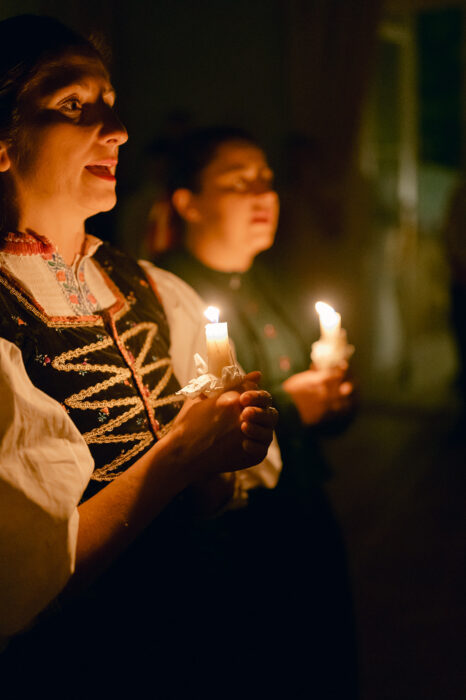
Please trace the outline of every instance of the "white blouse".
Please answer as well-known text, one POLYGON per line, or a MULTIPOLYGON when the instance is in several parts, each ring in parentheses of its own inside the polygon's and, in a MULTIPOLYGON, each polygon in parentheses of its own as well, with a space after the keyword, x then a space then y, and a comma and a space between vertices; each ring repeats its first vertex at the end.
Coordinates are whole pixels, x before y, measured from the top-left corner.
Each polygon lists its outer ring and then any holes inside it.
MULTIPOLYGON (((93 472, 93 459, 82 436, 61 405, 32 384, 26 372, 20 350, 7 340, 0 338, 0 641, 26 628, 34 619, 61 591, 74 570, 79 519, 77 506, 93 472)), ((54 253, 55 268, 50 265, 50 256, 0 253, 0 266, 31 292, 48 315, 78 315, 83 312, 83 305, 89 304, 91 310, 108 307, 114 300, 91 257, 101 242, 89 236, 87 250, 71 267, 65 266, 58 253, 54 253), (63 273, 76 287, 64 293, 63 273)), ((142 261, 142 266, 155 282, 169 322, 171 337, 171 356, 175 374, 182 386, 195 375, 194 356, 196 352, 205 357, 204 304, 193 289, 173 274, 142 261)), ((249 489, 259 485, 272 488, 276 485, 281 468, 280 450, 274 440, 264 463, 237 473, 243 488, 249 489)))

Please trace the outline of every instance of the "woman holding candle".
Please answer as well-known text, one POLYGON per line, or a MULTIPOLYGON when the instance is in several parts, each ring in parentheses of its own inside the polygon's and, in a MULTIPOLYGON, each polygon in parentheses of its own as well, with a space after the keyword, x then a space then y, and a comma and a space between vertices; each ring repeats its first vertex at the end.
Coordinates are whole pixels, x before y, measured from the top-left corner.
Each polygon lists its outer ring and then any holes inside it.
POLYGON ((288 290, 284 290, 279 298, 280 281, 272 279, 268 270, 254 259, 261 252, 272 246, 278 222, 279 200, 273 185, 273 174, 263 150, 249 134, 239 129, 218 127, 194 132, 181 142, 173 160, 170 186, 173 205, 183 229, 184 247, 168 253, 156 259, 161 266, 174 272, 194 287, 205 301, 220 307, 223 318, 228 319, 229 331, 234 343, 239 362, 245 368, 257 366, 261 368, 263 381, 283 411, 278 428, 282 450, 288 455, 287 471, 282 478, 293 477, 304 482, 321 479, 326 469, 316 463, 303 466, 301 442, 311 435, 313 444, 315 431, 304 431, 303 426, 319 426, 331 419, 339 418, 352 408, 352 383, 346 379, 346 361, 324 370, 309 369, 312 334, 314 330, 314 311, 310 308, 307 326, 282 304, 288 290), (301 437, 296 456, 292 447, 296 445, 296 427, 301 437), (289 446, 290 430, 295 433, 289 446))
POLYGON ((277 546, 276 560, 283 573, 280 582, 288 601, 294 600, 294 604, 276 611, 277 624, 284 624, 283 637, 291 638, 295 631, 278 618, 285 609, 292 619, 307 619, 312 629, 300 651, 291 645, 289 663, 298 684, 306 666, 301 654, 312 656, 315 662, 309 672, 313 679, 310 686, 319 698, 336 697, 355 698, 354 645, 344 549, 337 525, 321 486, 330 472, 318 446, 319 431, 342 425, 352 408, 353 384, 346 378, 347 362, 323 369, 309 368, 313 321, 310 308, 308 329, 293 316, 293 309, 283 304, 288 290, 280 290, 280 280, 272 279, 268 270, 254 260, 257 255, 273 245, 278 220, 279 200, 273 185, 273 174, 263 150, 249 134, 239 129, 218 127, 196 131, 183 139, 174 155, 170 186, 174 210, 182 227, 184 248, 169 252, 156 260, 159 265, 176 273, 196 289, 206 302, 218 306, 228 324, 240 364, 246 369, 257 365, 261 370, 265 387, 272 393, 280 414, 277 435, 285 467, 275 493, 254 493, 245 531, 252 532, 255 511, 258 523, 268 521, 282 547, 277 546), (338 674, 333 673, 334 663, 341 665, 338 674))
MULTIPOLYGON (((230 496, 232 478, 221 474, 257 465, 265 457, 277 417, 267 393, 257 389, 258 373, 247 375, 242 385, 219 396, 182 403, 176 392, 180 382, 189 381, 194 350, 201 350, 204 325, 198 307, 203 308, 195 293, 173 275, 140 265, 85 232, 85 219, 114 206, 118 150, 128 137, 114 110, 115 95, 104 60, 95 46, 58 22, 46 17, 22 16, 0 22, 0 397, 0 637, 4 639, 29 627, 45 608, 48 612, 27 635, 12 642, 3 654, 2 693, 8 691, 7 672, 15 679, 14 697, 27 697, 23 684, 41 695, 41 679, 46 679, 48 697, 80 697, 79 684, 89 684, 98 653, 122 656, 121 674, 143 648, 164 659, 160 631, 173 582, 171 569, 181 562, 183 537, 197 494, 212 505, 223 505, 230 496), (137 639, 146 625, 149 632, 143 646, 137 639), (65 611, 55 613, 58 598, 65 611)), ((154 666, 137 659, 139 676, 154 666)), ((105 676, 106 688, 112 695, 118 683, 105 676)), ((178 610, 170 609, 170 626, 175 628, 178 610)), ((82 697, 94 697, 91 686, 85 687, 82 697)))

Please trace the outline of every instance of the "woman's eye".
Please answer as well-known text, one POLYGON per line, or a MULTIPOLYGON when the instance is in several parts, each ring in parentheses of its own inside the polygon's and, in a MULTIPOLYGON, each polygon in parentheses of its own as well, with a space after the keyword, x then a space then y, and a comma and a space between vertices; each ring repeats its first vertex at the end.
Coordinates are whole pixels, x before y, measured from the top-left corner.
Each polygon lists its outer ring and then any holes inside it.
POLYGON ((233 187, 235 191, 239 191, 242 192, 247 190, 249 186, 249 182, 242 178, 237 180, 233 183, 233 187))
POLYGON ((72 116, 79 115, 82 109, 82 103, 77 97, 73 97, 66 100, 60 104, 60 110, 64 113, 72 116))

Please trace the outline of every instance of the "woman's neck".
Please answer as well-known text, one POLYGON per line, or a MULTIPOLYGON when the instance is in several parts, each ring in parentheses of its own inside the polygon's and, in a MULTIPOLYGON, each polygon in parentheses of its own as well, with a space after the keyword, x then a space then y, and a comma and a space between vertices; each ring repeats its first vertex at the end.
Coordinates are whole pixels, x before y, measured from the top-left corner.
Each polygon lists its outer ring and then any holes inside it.
POLYGON ((192 256, 209 268, 222 272, 229 273, 243 273, 251 268, 254 258, 246 251, 237 249, 233 250, 226 250, 224 245, 213 239, 207 238, 202 235, 187 229, 185 241, 185 246, 192 256))
POLYGON ((31 212, 24 211, 19 221, 19 230, 43 236, 53 243, 59 253, 67 265, 71 265, 77 256, 82 252, 85 240, 85 233, 84 220, 80 219, 74 220, 70 220, 70 216, 57 216, 51 217, 47 215, 42 216, 39 208, 31 212))

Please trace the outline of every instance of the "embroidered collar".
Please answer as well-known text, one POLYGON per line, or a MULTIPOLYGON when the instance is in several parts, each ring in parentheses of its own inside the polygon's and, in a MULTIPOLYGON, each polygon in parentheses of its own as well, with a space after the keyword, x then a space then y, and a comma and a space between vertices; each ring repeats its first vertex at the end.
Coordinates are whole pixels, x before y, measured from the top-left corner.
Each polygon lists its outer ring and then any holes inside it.
MULTIPOLYGON (((9 232, 0 239, 0 251, 12 255, 39 255, 49 261, 55 255, 60 255, 55 245, 44 236, 30 232, 9 232)), ((102 242, 101 240, 94 236, 86 233, 83 252, 78 258, 88 257, 93 255, 102 242)))

